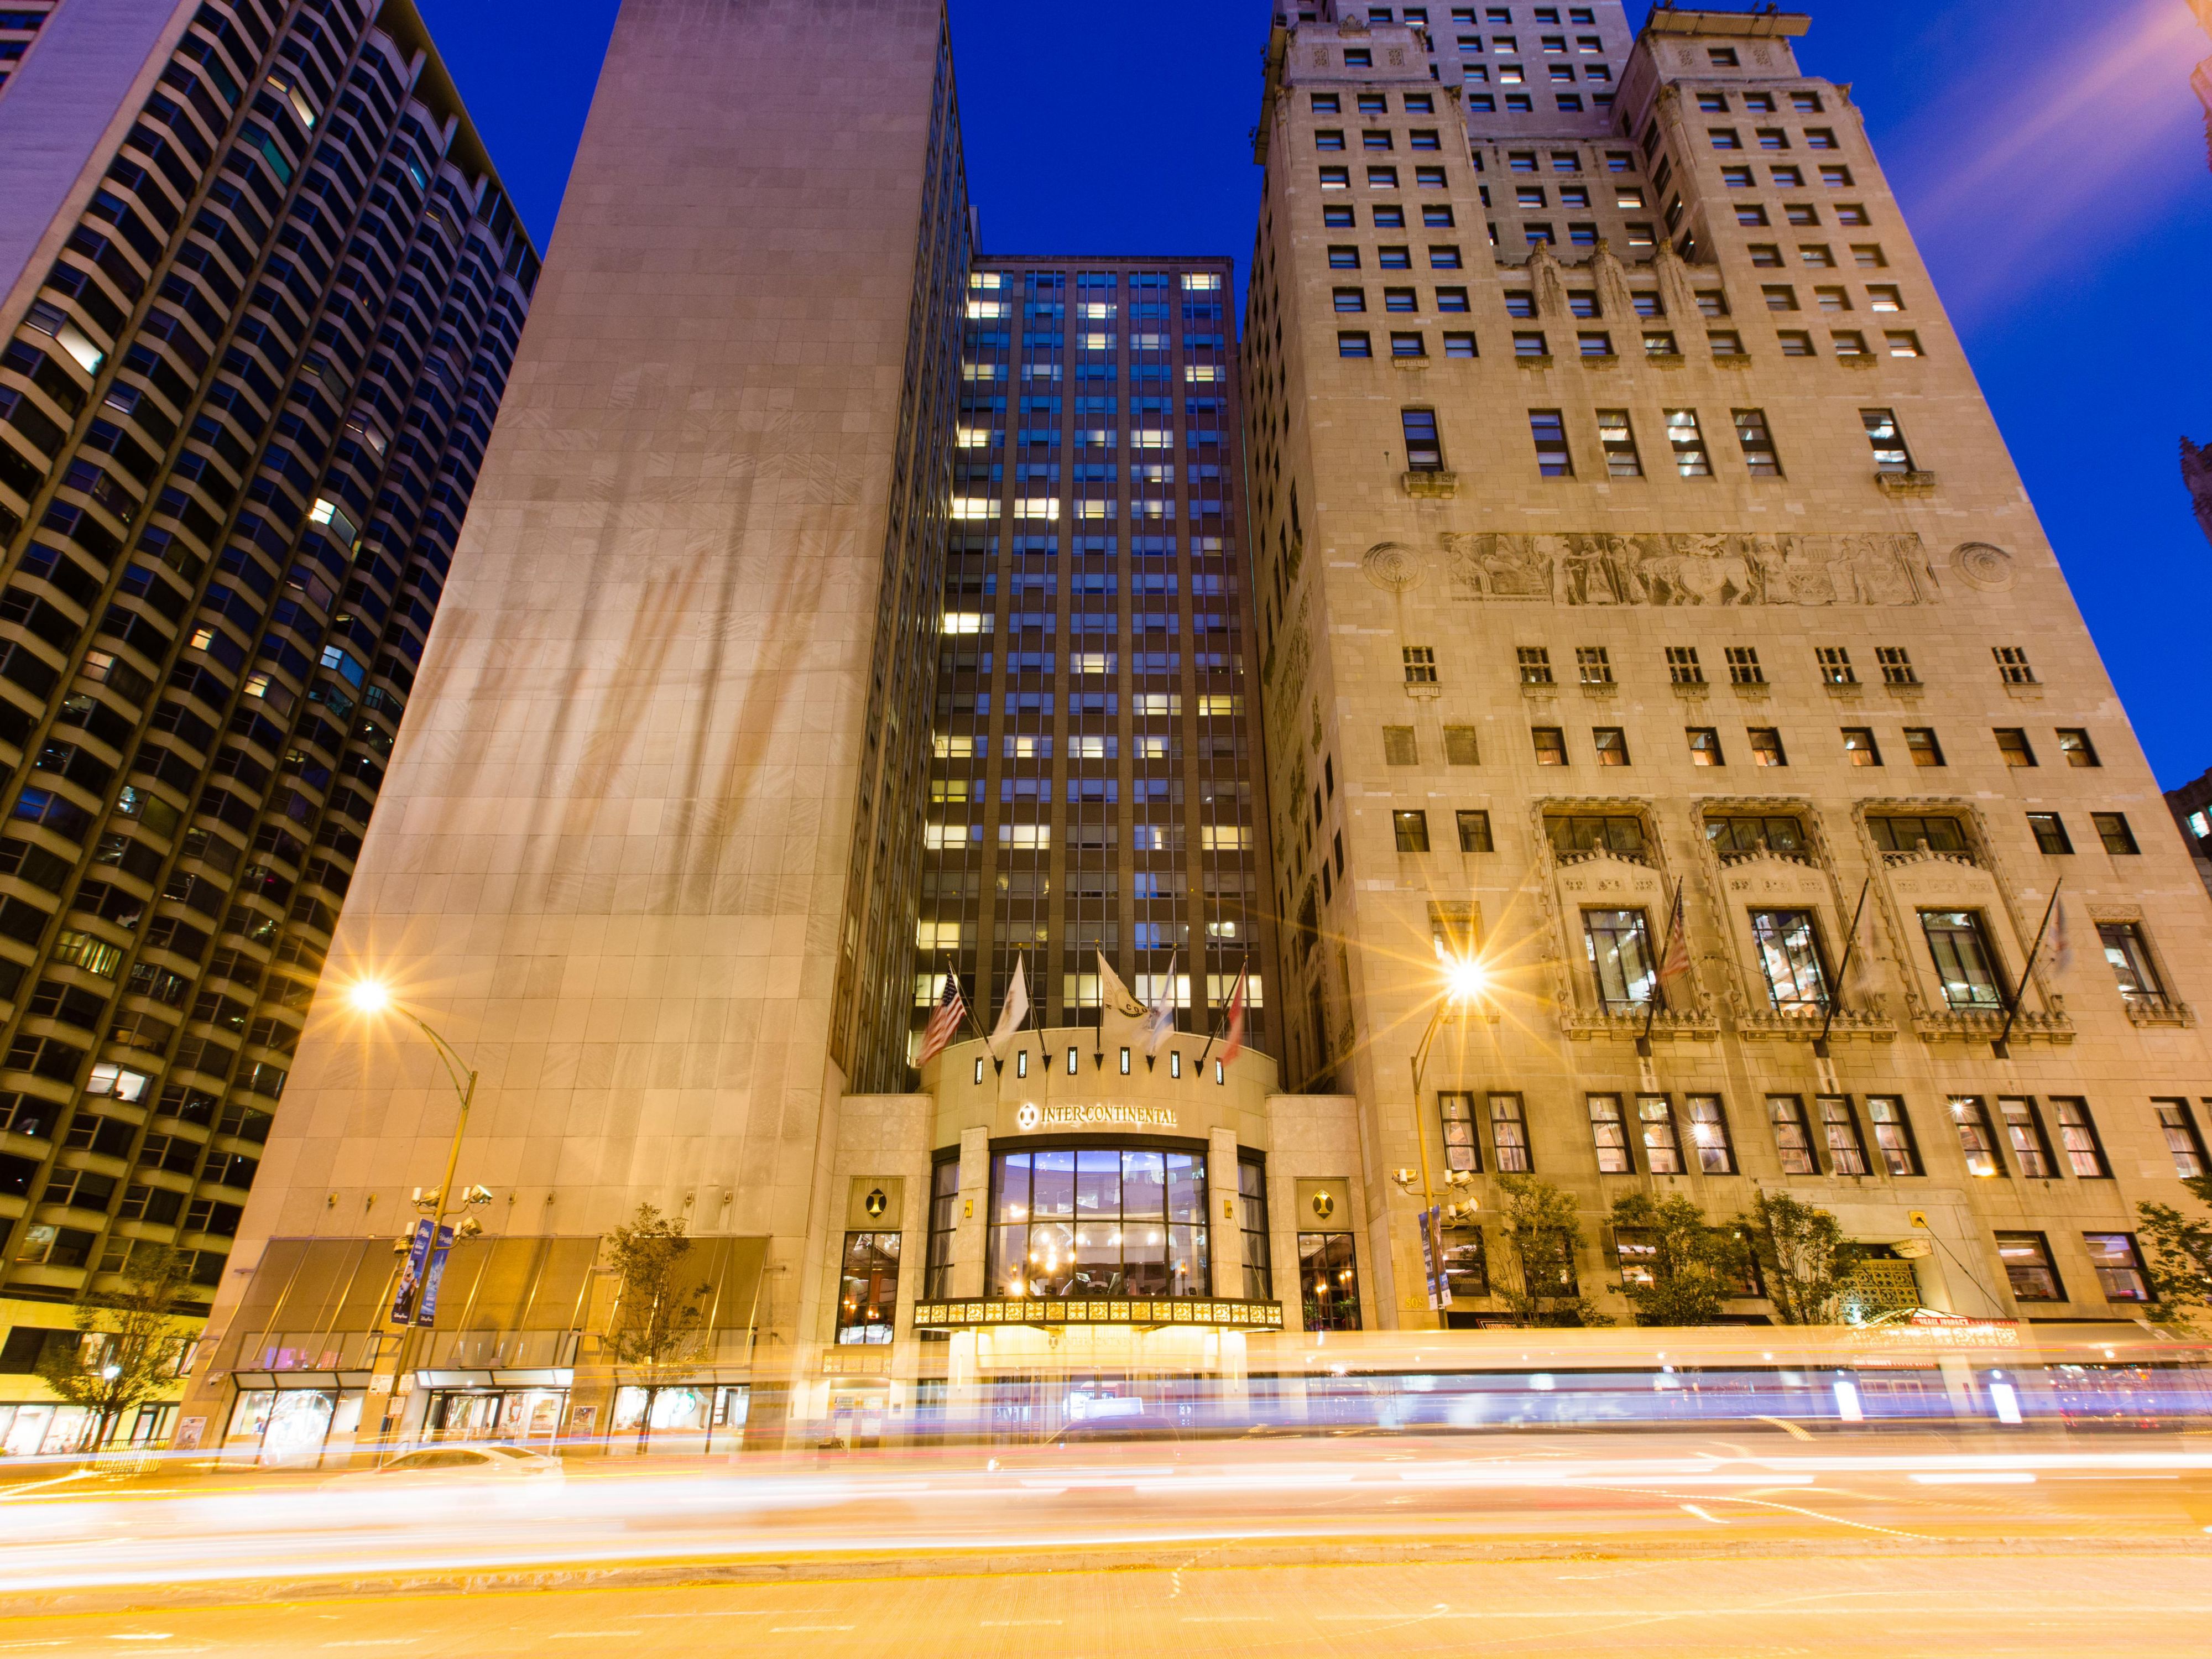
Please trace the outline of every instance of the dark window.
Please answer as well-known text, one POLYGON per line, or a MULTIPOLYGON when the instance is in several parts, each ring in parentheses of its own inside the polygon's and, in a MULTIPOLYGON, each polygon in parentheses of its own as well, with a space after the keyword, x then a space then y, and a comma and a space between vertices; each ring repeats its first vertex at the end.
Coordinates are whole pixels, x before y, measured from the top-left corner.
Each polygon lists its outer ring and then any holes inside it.
POLYGON ((2093 812, 2092 818, 2105 850, 2109 854, 2122 855, 2137 854, 2139 848, 2125 816, 2118 812, 2093 812))
POLYGON ((1490 853, 1495 850, 1488 811, 1461 809, 1455 814, 1460 847, 1462 853, 1490 853))
POLYGON ((2029 812, 2027 820, 2039 851, 2048 855, 2070 854, 2074 850, 2060 816, 2053 812, 2029 812))
POLYGON ((1425 811, 1421 810, 1393 811, 1392 816, 1396 849, 1401 853, 1427 853, 1430 848, 1425 811))

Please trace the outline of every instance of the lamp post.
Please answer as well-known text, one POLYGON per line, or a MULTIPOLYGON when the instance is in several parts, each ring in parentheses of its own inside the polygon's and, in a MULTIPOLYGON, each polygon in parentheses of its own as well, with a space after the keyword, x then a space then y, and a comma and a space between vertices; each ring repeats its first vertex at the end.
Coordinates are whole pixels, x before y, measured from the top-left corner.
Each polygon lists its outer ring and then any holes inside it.
MULTIPOLYGON (((442 1182, 426 1201, 417 1194, 416 1204, 428 1215, 430 1225, 421 1271, 398 1316, 404 1320, 398 1374, 405 1374, 408 1352, 439 1255, 439 1238, 451 1206, 451 1193, 478 1077, 449 1042, 412 1010, 399 1003, 380 981, 366 980, 355 983, 346 996, 355 1012, 373 1018, 394 1011, 417 1028, 438 1055, 457 1094, 459 1113, 442 1182)), ((477 1234, 482 1228, 471 1217, 455 1228, 455 1240, 477 1234)), ((489 1188, 476 1187, 465 1197, 471 1206, 488 1203, 492 1196, 489 1188)))
MULTIPOLYGON (((1431 1248, 1437 1252, 1435 1268, 1438 1276, 1443 1273, 1441 1228, 1431 1243, 1429 1217, 1436 1206, 1427 1146, 1423 1100, 1423 1080, 1429 1054, 1446 1014, 1478 1000, 1487 988, 1487 972, 1474 957, 1446 955, 1439 944, 1438 955, 1443 969, 1443 989, 1423 1036, 1411 1058, 1412 1116, 1419 1161, 1418 1177, 1422 1197, 1418 1233, 1423 1247, 1425 1279, 1429 1267, 1428 1253, 1431 1248)), ((1401 1189, 1411 1192, 1416 1171, 1401 1169, 1394 1176, 1401 1189)), ((1466 1184, 1455 1172, 1447 1172, 1447 1183, 1455 1188, 1466 1184)), ((1455 1219, 1462 1210, 1462 1201, 1451 1206, 1455 1219)), ((1474 1200, 1463 1200, 1464 1209, 1473 1210, 1474 1200)))

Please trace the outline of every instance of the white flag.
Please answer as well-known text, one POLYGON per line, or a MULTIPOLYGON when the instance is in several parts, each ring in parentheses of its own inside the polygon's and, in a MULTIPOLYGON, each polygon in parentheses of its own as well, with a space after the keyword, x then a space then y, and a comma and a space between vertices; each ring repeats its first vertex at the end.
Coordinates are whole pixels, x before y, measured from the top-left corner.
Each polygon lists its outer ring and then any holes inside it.
POLYGON ((1025 958, 1018 957, 1016 969, 1003 1000, 1000 1013, 988 1045, 995 1060, 1003 1060, 1003 1053, 1026 1020, 1030 1006, 1025 975, 1025 958))
POLYGON ((1152 1009, 1146 1044, 1147 1055, 1156 1056, 1176 1033, 1176 957, 1171 955, 1170 963, 1152 1009))
POLYGON ((1097 955, 1101 988, 1101 1006, 1107 1012, 1127 1018, 1142 1018, 1147 1012, 1145 1006, 1133 994, 1100 951, 1097 955))

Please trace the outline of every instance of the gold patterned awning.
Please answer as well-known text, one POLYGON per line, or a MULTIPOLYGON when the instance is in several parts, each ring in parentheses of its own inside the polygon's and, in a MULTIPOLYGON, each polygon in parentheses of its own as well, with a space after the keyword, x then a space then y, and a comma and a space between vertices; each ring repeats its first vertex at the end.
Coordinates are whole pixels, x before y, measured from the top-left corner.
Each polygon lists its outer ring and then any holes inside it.
POLYGON ((926 1302, 915 1305, 914 1328, 957 1330, 997 1325, 1195 1326, 1255 1329, 1280 1329, 1284 1322, 1280 1303, 1186 1298, 985 1298, 926 1302))

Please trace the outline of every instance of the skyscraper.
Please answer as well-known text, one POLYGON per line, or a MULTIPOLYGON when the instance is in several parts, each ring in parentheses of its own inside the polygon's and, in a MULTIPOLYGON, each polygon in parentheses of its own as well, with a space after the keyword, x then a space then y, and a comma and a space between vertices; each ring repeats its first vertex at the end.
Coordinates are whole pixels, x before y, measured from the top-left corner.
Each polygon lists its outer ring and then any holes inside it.
POLYGON ((1859 1251, 1905 1267, 1899 1293, 1973 1316, 2106 1317, 2143 1298, 2133 1207, 2203 1169, 2206 1062, 2192 1006, 2207 984, 2205 902, 1845 89, 1799 66, 1803 16, 1659 8, 1632 39, 1620 3, 1283 8, 1272 42, 1258 155, 1267 171, 1244 357, 1261 657, 1285 955, 1285 1073, 1355 1094, 1367 1146, 1368 1252, 1391 1323, 1428 1323, 1409 1198, 1385 1172, 1420 1164, 1463 1177, 1482 1207, 1451 1239, 1455 1322, 1504 1317, 1503 1290, 1570 1307, 1645 1273, 1650 1239, 1609 1220, 1620 1195, 1680 1194, 1722 1221, 1775 1187, 1832 1210, 1859 1251), (1573 1260, 1510 1263, 1498 1218, 1515 1176, 1557 1184, 1579 1210, 1585 1243, 1573 1260), (1489 992, 1449 1001, 1437 952, 1479 963, 1489 992), (1407 1062, 1436 1012, 1438 1036, 1412 1101, 1407 1062))
POLYGON ((1264 897, 1264 826, 1252 795, 1258 713, 1247 699, 1248 594, 1242 537, 1242 417, 1235 385, 1230 260, 981 258, 969 280, 953 512, 915 974, 915 1026, 924 1024, 948 971, 981 1008, 999 1006, 1019 957, 1042 1024, 1096 1021, 1103 956, 1147 1004, 1171 993, 1191 1029, 1209 1029, 1248 968, 1253 1040, 1263 1038, 1273 933, 1264 897))
POLYGON ((829 13, 809 0, 627 0, 615 27, 536 310, 465 532, 416 710, 392 763, 407 813, 372 834, 333 954, 350 975, 377 974, 482 1069, 457 1180, 493 1189, 482 1239, 455 1247, 444 1322, 419 1352, 387 1328, 392 1236, 414 1224, 409 1194, 441 1181, 457 1105, 439 1059, 402 1024, 371 1031, 335 997, 320 1003, 276 1132, 284 1177, 258 1190, 246 1226, 259 1272, 230 1278, 185 1421, 260 1446, 272 1370, 326 1373, 314 1438, 489 1419, 605 1428, 612 1372, 577 1333, 605 1328, 592 1264, 601 1238, 651 1202, 702 1239, 696 1269, 716 1285, 697 1387, 721 1409, 760 1343, 787 1368, 805 1322, 836 1290, 814 1256, 846 1093, 902 1091, 958 358, 970 235, 949 41, 939 0, 874 0, 829 13), (410 1385, 423 1368, 485 1381, 434 1398, 410 1385))
POLYGON ((128 3, 0 10, 0 740, 10 766, 0 854, 0 993, 7 1047, 0 1092, 0 1212, 6 1217, 5 1291, 18 1325, 69 1323, 33 1306, 109 1284, 142 1241, 179 1246, 203 1295, 220 1281, 400 725, 537 275, 537 259, 412 5, 128 3))

